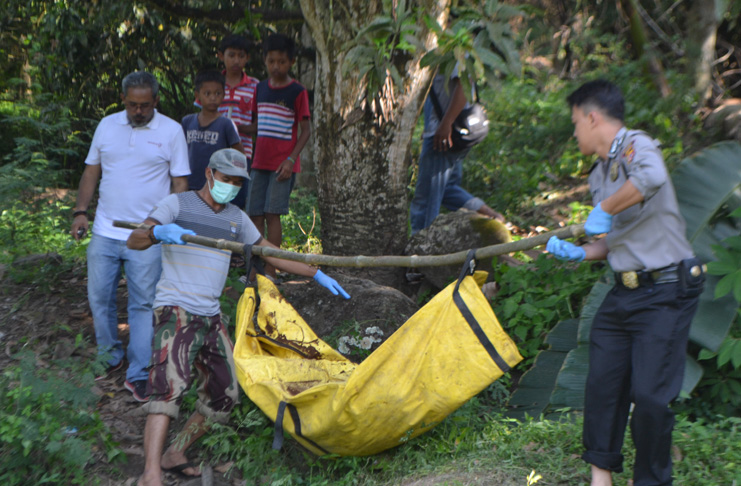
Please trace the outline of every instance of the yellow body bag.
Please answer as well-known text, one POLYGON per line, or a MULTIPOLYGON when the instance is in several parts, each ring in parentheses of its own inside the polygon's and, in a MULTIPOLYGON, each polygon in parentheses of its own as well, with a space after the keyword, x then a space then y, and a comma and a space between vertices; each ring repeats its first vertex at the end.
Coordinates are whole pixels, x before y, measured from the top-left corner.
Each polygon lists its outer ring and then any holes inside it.
POLYGON ((439 293, 360 364, 352 363, 318 337, 268 279, 258 275, 259 307, 254 288, 247 288, 238 303, 236 338, 234 357, 239 382, 246 394, 277 425, 273 448, 281 448, 284 428, 301 444, 316 454, 331 454, 355 456, 371 455, 398 445, 427 431, 522 360, 514 343, 502 329, 477 281, 484 283, 486 272, 476 272, 475 276, 466 275, 465 269, 458 280, 439 293))

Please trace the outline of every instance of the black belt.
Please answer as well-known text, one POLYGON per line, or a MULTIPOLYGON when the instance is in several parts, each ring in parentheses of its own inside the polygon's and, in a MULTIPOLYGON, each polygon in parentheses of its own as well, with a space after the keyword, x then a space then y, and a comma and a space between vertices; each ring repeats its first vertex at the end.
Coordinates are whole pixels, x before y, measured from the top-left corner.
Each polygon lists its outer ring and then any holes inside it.
POLYGON ((615 272, 615 279, 618 284, 626 288, 631 289, 648 286, 655 284, 659 284, 670 283, 679 281, 678 265, 672 265, 664 268, 651 271, 639 271, 615 272))

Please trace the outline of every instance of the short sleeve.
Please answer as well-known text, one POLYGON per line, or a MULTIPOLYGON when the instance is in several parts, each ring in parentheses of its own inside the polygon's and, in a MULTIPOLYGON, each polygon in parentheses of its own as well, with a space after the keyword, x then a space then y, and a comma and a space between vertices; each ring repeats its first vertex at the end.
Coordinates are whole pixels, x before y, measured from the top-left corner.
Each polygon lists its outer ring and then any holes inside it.
POLYGON ((224 117, 225 123, 224 122, 225 139, 229 148, 241 142, 241 139, 237 130, 236 123, 232 120, 224 117))
POLYGON ((156 221, 161 224, 168 224, 173 222, 177 219, 179 212, 179 200, 177 194, 170 194, 158 203, 149 214, 148 218, 156 221))
POLYGON ((103 136, 105 120, 104 118, 98 125, 94 133, 93 139, 87 156, 85 160, 85 165, 101 165, 100 143, 103 136))
POLYGON ((296 115, 296 120, 299 121, 310 118, 309 102, 308 95, 308 91, 304 88, 298 95, 294 103, 294 110, 296 115))
POLYGON ((241 232, 239 236, 239 241, 245 244, 255 244, 259 242, 262 236, 256 227, 247 214, 241 211, 242 215, 242 219, 241 232))
POLYGON ((190 175, 190 167, 188 153, 188 149, 183 128, 174 132, 170 144, 170 175, 173 177, 180 177, 190 175))
POLYGON ((647 199, 651 197, 666 183, 669 178, 658 143, 649 137, 641 134, 635 137, 629 144, 622 156, 627 165, 627 169, 628 177, 639 192, 647 199))

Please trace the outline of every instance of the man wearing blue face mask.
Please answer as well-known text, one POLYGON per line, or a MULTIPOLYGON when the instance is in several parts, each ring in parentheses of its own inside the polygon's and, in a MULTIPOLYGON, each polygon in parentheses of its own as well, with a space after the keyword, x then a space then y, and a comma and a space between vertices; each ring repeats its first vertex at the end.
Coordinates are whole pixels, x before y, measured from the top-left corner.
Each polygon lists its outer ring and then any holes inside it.
MULTIPOLYGON (((219 301, 228 273, 231 251, 183 243, 182 236, 188 234, 257 245, 276 247, 264 239, 246 214, 230 202, 248 178, 246 157, 235 149, 222 149, 213 154, 205 171, 206 183, 200 190, 171 195, 162 200, 150 213, 145 223, 150 228, 134 230, 126 243, 130 249, 143 250, 162 241, 162 276, 157 286, 154 304, 154 339, 147 390, 151 400, 144 406, 148 416, 144 433, 145 469, 138 485, 162 485, 161 470, 171 471, 188 476, 200 476, 199 466, 187 461, 184 450, 206 432, 206 418, 219 422, 225 422, 238 398, 239 390, 232 353, 233 347, 221 318, 219 301), (195 375, 201 378, 196 409, 170 447, 162 454, 170 420, 177 418, 181 401, 191 384, 195 375)), ((311 277, 336 295, 349 296, 335 280, 306 264, 264 256, 269 263, 286 272, 311 277)))

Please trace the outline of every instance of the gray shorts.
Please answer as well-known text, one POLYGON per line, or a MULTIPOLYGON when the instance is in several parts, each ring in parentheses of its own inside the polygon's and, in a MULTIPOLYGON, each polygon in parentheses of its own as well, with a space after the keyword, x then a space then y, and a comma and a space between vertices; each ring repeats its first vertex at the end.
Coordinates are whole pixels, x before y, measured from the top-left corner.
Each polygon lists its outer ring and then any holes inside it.
POLYGON ((284 215, 289 213, 289 203, 290 195, 294 186, 297 173, 293 173, 289 179, 284 181, 277 181, 277 172, 269 170, 256 169, 252 169, 247 198, 246 211, 249 216, 261 216, 267 214, 277 214, 284 215))

